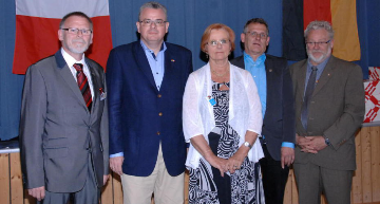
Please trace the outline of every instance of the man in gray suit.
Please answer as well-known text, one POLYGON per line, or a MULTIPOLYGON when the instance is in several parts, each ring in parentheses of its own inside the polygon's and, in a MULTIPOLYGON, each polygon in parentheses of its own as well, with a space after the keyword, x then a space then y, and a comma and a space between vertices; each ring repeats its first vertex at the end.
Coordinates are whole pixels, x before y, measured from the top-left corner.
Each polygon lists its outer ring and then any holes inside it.
POLYGON ((362 79, 362 71, 359 66, 332 56, 331 53, 334 43, 333 37, 334 33, 330 24, 324 21, 312 21, 305 30, 305 36, 308 59, 294 64, 290 68, 295 96, 296 114, 296 143, 294 169, 299 192, 299 202, 303 204, 308 203, 313 204, 320 203, 320 195, 322 191, 326 197, 328 203, 338 204, 340 203, 349 204, 353 172, 356 168, 355 141, 355 133, 362 123, 364 114, 364 91, 362 79))
POLYGON ((83 13, 79 12, 68 13, 62 20, 58 32, 58 37, 62 44, 62 48, 52 56, 43 59, 29 67, 25 77, 21 110, 20 137, 21 160, 24 182, 29 194, 43 203, 65 204, 71 198, 77 203, 99 203, 100 189, 108 179, 109 160, 108 149, 108 116, 106 100, 106 88, 105 75, 101 66, 94 61, 85 57, 84 53, 92 42, 93 35, 92 33, 93 27, 91 19, 83 13))

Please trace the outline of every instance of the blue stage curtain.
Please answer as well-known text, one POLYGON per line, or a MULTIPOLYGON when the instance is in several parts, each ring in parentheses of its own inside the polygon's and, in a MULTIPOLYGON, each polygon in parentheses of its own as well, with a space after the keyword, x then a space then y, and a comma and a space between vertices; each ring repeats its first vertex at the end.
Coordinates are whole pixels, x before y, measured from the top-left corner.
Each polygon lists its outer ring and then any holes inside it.
MULTIPOLYGON (((278 56, 282 56, 282 0, 241 0, 237 1, 225 0, 160 0, 159 2, 165 5, 168 10, 169 32, 167 36, 167 41, 181 45, 190 49, 193 53, 193 61, 194 69, 198 69, 206 63, 201 59, 200 42, 204 29, 209 25, 213 23, 223 23, 231 27, 236 32, 236 48, 233 54, 236 57, 242 55, 242 49, 240 45, 240 35, 243 30, 243 26, 248 19, 256 17, 264 18, 268 22, 271 40, 267 53, 278 56)), ((18 136, 18 128, 20 112, 21 96, 23 81, 23 76, 12 74, 12 66, 15 41, 15 1, 9 0, 4 1, 0 1, 0 23, 1 27, 0 32, 0 139, 7 140, 18 136)), ((362 44, 362 59, 359 63, 364 67, 370 65, 375 66, 380 66, 380 58, 377 51, 380 44, 378 36, 380 28, 379 22, 379 17, 376 13, 379 9, 379 0, 357 0, 358 4, 358 20, 360 39, 362 44), (365 44, 362 43, 362 36, 367 38, 365 44), (363 48, 365 45, 367 49, 363 48)), ((113 45, 116 46, 137 40, 136 26, 135 24, 138 19, 139 7, 147 1, 137 0, 109 0, 113 45)))
POLYGON ((15 1, 9 0, 0 1, 0 23, 1 27, 0 32, 0 140, 7 140, 16 137, 18 134, 18 129, 20 112, 21 98, 21 93, 24 76, 12 74, 12 67, 14 50, 15 40, 15 1))

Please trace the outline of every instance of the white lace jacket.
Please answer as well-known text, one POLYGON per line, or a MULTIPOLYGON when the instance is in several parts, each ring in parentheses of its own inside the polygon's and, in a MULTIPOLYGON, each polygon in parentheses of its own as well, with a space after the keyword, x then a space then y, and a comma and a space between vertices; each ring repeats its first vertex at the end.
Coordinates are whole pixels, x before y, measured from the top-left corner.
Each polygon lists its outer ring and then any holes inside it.
MULTIPOLYGON (((260 135, 262 128, 262 114, 261 105, 256 85, 250 73, 247 71, 230 64, 229 119, 228 123, 240 136, 239 146, 245 142, 245 136, 247 129, 260 135)), ((192 137, 199 135, 203 135, 208 143, 208 135, 215 126, 213 107, 210 103, 208 97, 212 95, 212 83, 209 63, 207 64, 191 74, 188 79, 185 90, 183 101, 183 128, 186 141, 189 142, 192 137)), ((199 159, 203 156, 190 144, 186 165, 193 168, 197 168, 199 164, 199 159)), ((263 151, 259 140, 257 139, 248 154, 249 161, 258 162, 260 158, 264 157, 263 151)))

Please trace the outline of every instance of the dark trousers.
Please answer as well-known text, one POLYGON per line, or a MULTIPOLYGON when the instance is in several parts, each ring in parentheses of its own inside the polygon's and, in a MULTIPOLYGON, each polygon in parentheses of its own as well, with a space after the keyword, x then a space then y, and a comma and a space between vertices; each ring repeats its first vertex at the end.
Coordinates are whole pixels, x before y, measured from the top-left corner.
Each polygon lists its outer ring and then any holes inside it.
POLYGON ((283 170, 281 166, 281 161, 277 161, 272 158, 269 153, 266 144, 262 143, 262 147, 264 152, 265 158, 261 159, 260 162, 263 178, 263 185, 266 203, 267 204, 282 204, 283 202, 285 188, 288 177, 289 169, 286 165, 283 170))

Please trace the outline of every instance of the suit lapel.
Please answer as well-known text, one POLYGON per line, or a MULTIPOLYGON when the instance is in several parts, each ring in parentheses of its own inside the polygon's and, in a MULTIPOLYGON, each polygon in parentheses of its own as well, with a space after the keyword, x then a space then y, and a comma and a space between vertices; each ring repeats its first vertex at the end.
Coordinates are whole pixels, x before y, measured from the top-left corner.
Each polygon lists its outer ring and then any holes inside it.
POLYGON ((134 57, 139 69, 141 70, 151 84, 152 86, 156 87, 154 79, 152 73, 152 71, 147 58, 145 52, 140 44, 140 41, 137 41, 134 45, 133 47, 134 51, 134 57))
POLYGON ((322 88, 330 79, 333 73, 334 63, 334 58, 335 57, 331 56, 322 73, 320 77, 313 93, 313 96, 319 92, 322 88))
POLYGON ((244 56, 243 54, 242 56, 238 57, 238 59, 236 61, 236 66, 241 67, 239 68, 244 68, 245 70, 244 56))
POLYGON ((74 78, 62 55, 60 49, 55 55, 58 71, 66 83, 68 87, 72 90, 79 102, 83 107, 87 109, 87 108, 82 95, 74 78))
POLYGON ((161 90, 165 87, 163 86, 170 86, 170 84, 166 84, 172 81, 171 78, 173 74, 173 68, 175 61, 174 57, 170 51, 171 50, 167 47, 166 51, 165 52, 165 59, 164 63, 165 71, 164 76, 162 81, 161 90))
POLYGON ((299 67, 299 73, 297 82, 298 81, 299 81, 298 88, 301 90, 298 93, 302 94, 301 95, 302 100, 303 98, 306 84, 305 86, 305 82, 306 78, 307 64, 307 59, 304 64, 299 67))
MULTIPOLYGON (((92 63, 89 62, 86 57, 86 63, 88 67, 91 74, 91 78, 93 89, 94 94, 93 99, 91 110, 92 113, 96 113, 96 111, 95 111, 98 105, 99 95, 99 89, 102 88, 101 83, 99 80, 100 78, 94 68, 92 64, 92 63)), ((96 114, 92 114, 92 118, 94 115, 96 114)))

